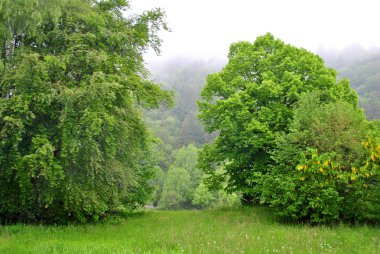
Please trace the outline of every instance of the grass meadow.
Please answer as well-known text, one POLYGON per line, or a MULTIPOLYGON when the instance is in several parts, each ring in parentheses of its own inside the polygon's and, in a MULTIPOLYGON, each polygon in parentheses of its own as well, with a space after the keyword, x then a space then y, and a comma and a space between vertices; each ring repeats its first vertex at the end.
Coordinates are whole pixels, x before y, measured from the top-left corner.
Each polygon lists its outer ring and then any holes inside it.
POLYGON ((238 208, 207 210, 166 211, 148 210, 139 212, 128 218, 106 223, 60 226, 53 226, 13 225, 0 227, 0 253, 10 254, 15 253, 131 253, 343 253, 369 253, 380 254, 380 228, 375 226, 353 226, 341 225, 332 227, 282 224, 276 221, 268 210, 264 208, 238 208))

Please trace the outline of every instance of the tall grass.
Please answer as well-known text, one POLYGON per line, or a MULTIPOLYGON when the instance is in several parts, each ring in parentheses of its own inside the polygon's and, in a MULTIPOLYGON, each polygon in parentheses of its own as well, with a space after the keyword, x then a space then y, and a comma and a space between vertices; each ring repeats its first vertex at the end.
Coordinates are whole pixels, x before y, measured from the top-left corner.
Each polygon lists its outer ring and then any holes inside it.
POLYGON ((351 227, 343 225, 332 227, 321 226, 315 227, 304 225, 287 225, 276 222, 267 210, 262 208, 236 208, 232 209, 206 210, 200 211, 147 211, 138 213, 118 224, 75 225, 65 226, 38 226, 22 225, 4 226, 0 228, 0 253, 162 253, 343 253, 380 253, 380 228, 376 227, 358 226, 351 227))

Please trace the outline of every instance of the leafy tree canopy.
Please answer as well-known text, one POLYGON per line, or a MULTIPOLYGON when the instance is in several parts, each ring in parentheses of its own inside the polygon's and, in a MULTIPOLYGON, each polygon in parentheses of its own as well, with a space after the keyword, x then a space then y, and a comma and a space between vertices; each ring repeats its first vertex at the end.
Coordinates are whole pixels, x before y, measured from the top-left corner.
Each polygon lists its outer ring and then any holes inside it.
POLYGON ((257 172, 262 173, 268 172, 272 163, 271 152, 275 146, 275 140, 283 133, 288 133, 290 124, 293 118, 293 111, 303 93, 316 90, 321 92, 320 100, 324 102, 340 100, 347 101, 353 108, 357 108, 358 99, 356 93, 350 89, 349 81, 344 79, 337 83, 336 71, 326 67, 322 59, 304 49, 300 49, 275 39, 270 33, 257 38, 254 43, 246 42, 239 42, 231 45, 228 57, 229 61, 222 71, 208 76, 206 84, 201 94, 202 98, 198 103, 200 111, 200 118, 208 132, 220 132, 218 136, 211 145, 206 145, 200 155, 199 166, 211 175, 219 165, 224 165, 229 183, 227 187, 230 191, 238 190, 246 194, 246 198, 254 196, 253 189, 257 172))
POLYGON ((152 108, 171 101, 171 95, 149 80, 149 74, 144 67, 143 54, 150 46, 158 51, 160 44, 157 31, 166 27, 163 12, 158 9, 138 15, 128 15, 128 1, 122 0, 103 1, 87 0, 44 1, 40 0, 25 1, 1 0, 0 5, 0 141, 0 216, 3 221, 28 220, 76 220, 97 219, 105 213, 123 206, 130 209, 144 202, 149 192, 146 181, 151 175, 151 163, 149 157, 149 136, 142 119, 141 108, 152 108))

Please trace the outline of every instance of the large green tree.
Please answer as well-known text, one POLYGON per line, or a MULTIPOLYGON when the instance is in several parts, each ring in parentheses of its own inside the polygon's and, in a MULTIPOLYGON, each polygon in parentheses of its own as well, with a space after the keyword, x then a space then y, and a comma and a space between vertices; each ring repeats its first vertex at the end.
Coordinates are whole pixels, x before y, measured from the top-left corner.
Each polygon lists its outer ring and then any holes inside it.
POLYGON ((150 46, 158 51, 160 44, 156 31, 166 27, 163 12, 158 9, 138 15, 128 15, 129 8, 127 0, 82 0, 46 1, 40 0, 26 1, 0 0, 0 50, 1 54, 0 71, 0 221, 53 220, 77 220, 96 219, 109 211, 122 207, 131 209, 145 201, 149 193, 147 182, 152 173, 149 149, 150 138, 142 117, 142 109, 156 107, 171 100, 171 95, 149 80, 149 74, 144 67, 143 54, 150 46))
MULTIPOLYGON (((275 139, 283 133, 288 133, 293 116, 293 110, 299 99, 301 94, 307 91, 320 90, 322 101, 334 101, 339 99, 349 102, 355 109, 357 105, 357 97, 354 91, 350 89, 348 80, 337 81, 336 71, 326 67, 322 59, 304 49, 297 48, 274 38, 270 33, 257 38, 254 43, 246 42, 239 42, 231 45, 227 65, 218 73, 209 75, 201 95, 202 99, 198 103, 200 111, 200 118, 207 131, 219 133, 218 137, 210 144, 205 146, 200 155, 199 166, 211 176, 219 165, 223 165, 226 172, 224 178, 228 177, 228 190, 233 191, 238 190, 244 193, 244 198, 248 203, 257 197, 255 187, 257 173, 264 174, 270 171, 270 165, 274 163, 271 157, 271 151, 275 148, 275 139)), ((215 181, 224 181, 223 177, 215 175, 215 181)))

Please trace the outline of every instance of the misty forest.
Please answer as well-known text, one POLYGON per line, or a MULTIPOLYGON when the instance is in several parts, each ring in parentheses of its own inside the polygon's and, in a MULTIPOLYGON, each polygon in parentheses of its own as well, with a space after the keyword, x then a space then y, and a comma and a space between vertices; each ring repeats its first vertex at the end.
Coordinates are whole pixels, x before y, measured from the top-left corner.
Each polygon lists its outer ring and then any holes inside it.
POLYGON ((258 37, 253 41, 235 41, 230 47, 226 60, 174 58, 150 64, 143 60, 147 51, 152 50, 160 54, 161 32, 170 30, 163 9, 148 10, 138 14, 130 14, 129 0, 30 0, 24 1, 0 0, 0 253, 334 253, 380 253, 380 48, 367 49, 356 44, 341 50, 319 48, 316 53, 287 43, 269 32, 258 37))

